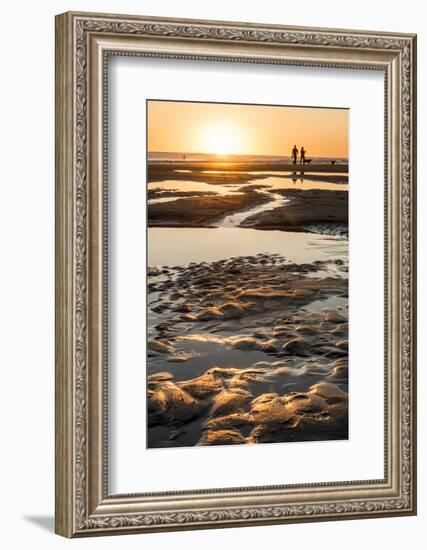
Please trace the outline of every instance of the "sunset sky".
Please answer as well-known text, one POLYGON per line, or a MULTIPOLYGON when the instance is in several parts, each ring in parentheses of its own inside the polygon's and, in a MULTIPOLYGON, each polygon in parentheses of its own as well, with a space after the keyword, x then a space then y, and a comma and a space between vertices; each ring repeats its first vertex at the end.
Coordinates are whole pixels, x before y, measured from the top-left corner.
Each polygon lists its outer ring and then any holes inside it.
POLYGON ((160 101, 149 100, 147 108, 148 112, 148 152, 165 152, 231 154, 276 155, 290 156, 294 143, 299 148, 303 145, 307 152, 306 157, 348 157, 348 110, 342 109, 310 108, 271 106, 160 101))

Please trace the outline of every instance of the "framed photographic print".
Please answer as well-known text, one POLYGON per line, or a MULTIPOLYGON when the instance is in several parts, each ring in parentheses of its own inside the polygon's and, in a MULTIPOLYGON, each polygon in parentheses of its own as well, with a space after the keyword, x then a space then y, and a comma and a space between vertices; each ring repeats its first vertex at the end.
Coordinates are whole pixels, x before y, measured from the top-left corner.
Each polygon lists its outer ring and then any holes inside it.
POLYGON ((56 18, 56 532, 67 537, 416 514, 415 351, 415 181, 416 37, 408 34, 306 28, 65 12, 56 18))

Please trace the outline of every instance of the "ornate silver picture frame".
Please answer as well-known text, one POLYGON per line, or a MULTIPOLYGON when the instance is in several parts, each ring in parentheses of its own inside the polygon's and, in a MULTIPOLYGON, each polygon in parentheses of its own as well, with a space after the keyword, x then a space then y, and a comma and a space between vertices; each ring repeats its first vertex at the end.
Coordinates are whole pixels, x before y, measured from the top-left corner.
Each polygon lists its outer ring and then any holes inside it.
POLYGON ((416 514, 416 329, 416 213, 416 36, 409 34, 274 26, 243 23, 185 20, 69 12, 56 17, 56 512, 56 533, 68 537, 210 528, 407 515, 416 514), (340 482, 116 495, 108 492, 107 314, 106 180, 107 176, 107 61, 110 56, 133 56, 241 63, 275 64, 383 71, 385 83, 384 105, 385 225, 385 373, 384 479, 340 482))

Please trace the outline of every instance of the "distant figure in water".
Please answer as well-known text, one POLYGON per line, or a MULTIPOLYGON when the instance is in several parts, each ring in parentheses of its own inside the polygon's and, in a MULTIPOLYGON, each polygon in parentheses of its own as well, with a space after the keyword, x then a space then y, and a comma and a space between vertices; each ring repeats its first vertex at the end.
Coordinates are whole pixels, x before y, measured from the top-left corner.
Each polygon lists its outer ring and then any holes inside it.
POLYGON ((300 156, 300 164, 304 165, 305 163, 306 158, 305 157, 306 152, 303 146, 301 147, 300 156))
POLYGON ((331 163, 332 166, 334 166, 336 162, 335 160, 332 160, 331 163))
POLYGON ((295 144, 292 150, 292 158, 293 160, 292 164, 295 165, 297 164, 298 150, 298 149, 295 144))
POLYGON ((183 159, 185 160, 186 159, 186 155, 184 153, 183 155, 183 159))

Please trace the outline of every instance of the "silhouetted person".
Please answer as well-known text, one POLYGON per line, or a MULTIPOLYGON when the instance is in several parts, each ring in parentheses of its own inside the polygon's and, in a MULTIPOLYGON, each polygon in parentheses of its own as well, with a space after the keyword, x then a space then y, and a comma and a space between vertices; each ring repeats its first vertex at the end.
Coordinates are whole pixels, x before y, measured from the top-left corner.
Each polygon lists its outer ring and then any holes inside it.
POLYGON ((306 152, 303 146, 301 147, 300 156, 300 164, 304 165, 305 163, 305 154, 306 152))
POLYGON ((292 164, 295 165, 297 164, 298 150, 298 149, 295 144, 292 150, 292 158, 293 160, 292 164))

